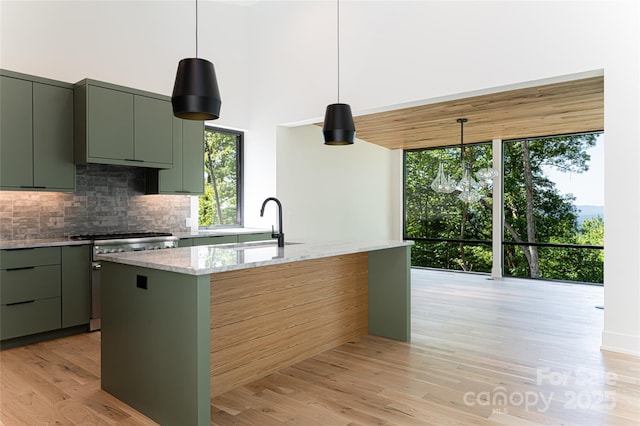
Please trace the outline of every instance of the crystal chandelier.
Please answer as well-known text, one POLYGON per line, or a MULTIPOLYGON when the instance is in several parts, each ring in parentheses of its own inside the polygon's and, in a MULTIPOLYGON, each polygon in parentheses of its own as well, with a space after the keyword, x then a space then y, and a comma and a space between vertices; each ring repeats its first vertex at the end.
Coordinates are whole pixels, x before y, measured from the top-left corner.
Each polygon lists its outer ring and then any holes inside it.
POLYGON ((468 121, 466 118, 458 118, 457 121, 461 127, 461 136, 460 143, 462 176, 460 181, 456 182, 444 172, 444 166, 440 162, 437 174, 431 186, 434 191, 440 193, 451 193, 455 191, 459 191, 458 197, 462 202, 469 203, 475 203, 484 197, 479 191, 483 188, 488 187, 492 182, 494 178, 498 176, 498 172, 492 168, 481 168, 476 174, 476 178, 473 177, 470 164, 465 162, 464 143, 463 137, 464 133, 464 123, 468 121))

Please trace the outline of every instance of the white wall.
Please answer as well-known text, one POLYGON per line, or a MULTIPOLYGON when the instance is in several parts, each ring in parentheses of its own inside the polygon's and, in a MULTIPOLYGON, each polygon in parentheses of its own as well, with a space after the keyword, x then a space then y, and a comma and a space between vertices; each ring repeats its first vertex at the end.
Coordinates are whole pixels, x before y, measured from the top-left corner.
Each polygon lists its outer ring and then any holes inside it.
MULTIPOLYGON (((11 70, 74 83, 84 78, 96 79, 171 96, 178 62, 181 58, 195 56, 195 1, 29 1, 0 0, 0 67, 11 70)), ((248 126, 248 53, 247 8, 221 3, 201 1, 199 7, 199 56, 214 62, 220 88, 224 113, 216 125, 243 128, 248 126)))
MULTIPOLYGON (((579 1, 377 1, 341 1, 341 100, 351 104, 354 113, 410 102, 594 70, 605 70, 605 196, 607 220, 605 235, 605 324, 602 347, 640 355, 640 199, 640 151, 640 78, 639 5, 633 0, 579 1)), ((293 216, 284 223, 296 235, 312 235, 317 224, 298 220, 298 206, 313 205, 315 193, 297 190, 297 181, 286 178, 292 157, 314 167, 299 169, 296 179, 317 184, 329 173, 349 177, 350 165, 338 161, 327 171, 327 159, 315 163, 316 148, 350 156, 360 148, 292 145, 289 132, 277 131, 278 124, 321 118, 327 104, 336 102, 335 1, 260 1, 249 7, 204 0, 200 2, 200 40, 200 55, 215 62, 223 99, 222 116, 215 125, 246 129, 246 225, 270 226, 271 221, 257 217, 262 200, 271 194, 286 197, 293 216)), ((193 36, 191 1, 109 1, 105 2, 17 1, 2 0, 0 12, 0 67, 72 82, 88 77, 167 94, 171 92, 176 65, 181 57, 192 56, 193 36)), ((339 216, 325 216, 323 221, 324 237, 339 236, 344 227, 339 216)), ((389 171, 392 181, 384 197, 391 203, 401 199, 401 173, 389 171)), ((368 168, 386 170, 390 160, 397 169, 400 158, 377 153, 369 158, 368 168)), ((374 200, 350 204, 351 217, 367 217, 374 200)), ((401 224, 401 214, 389 212, 384 230, 394 236, 401 224)), ((334 187, 332 200, 350 200, 354 186, 334 187)), ((320 139, 301 130, 299 144, 321 144, 320 139)), ((365 185, 362 197, 378 197, 381 193, 365 185)))
MULTIPOLYGON (((607 221, 605 240, 605 329, 603 333, 603 348, 640 355, 640 230, 638 226, 640 185, 639 151, 640 133, 639 84, 639 11, 637 1, 625 1, 351 1, 341 1, 341 100, 351 104, 354 114, 411 102, 580 73, 604 70, 605 80, 606 173, 605 182, 607 221)), ((335 50, 335 2, 311 1, 274 2, 266 1, 251 7, 250 28, 252 33, 251 70, 251 126, 263 136, 260 142, 262 152, 277 152, 278 160, 273 154, 264 156, 263 161, 277 168, 277 193, 287 197, 296 194, 292 209, 314 202, 314 193, 299 191, 295 180, 282 179, 290 162, 279 159, 289 141, 281 142, 273 131, 273 125, 321 118, 327 104, 336 101, 335 50)), ((329 172, 322 167, 307 167, 296 178, 317 183, 329 172)), ((309 145, 289 147, 306 160, 318 154, 309 145)), ((324 217, 325 238, 334 230, 341 229, 340 219, 324 217)), ((351 216, 366 216, 370 203, 352 205, 351 216)), ((353 188, 347 187, 332 197, 348 199, 353 188)), ((318 137, 298 139, 299 144, 321 143, 318 137)), ((396 182, 390 188, 392 198, 402 199, 396 182)), ((401 227, 401 215, 394 215, 391 229, 401 227)), ((308 223, 307 233, 311 233, 315 223, 308 223)), ((330 151, 337 147, 321 147, 330 151)))
POLYGON ((341 240, 402 239, 400 229, 393 229, 398 207, 402 205, 401 200, 393 199, 394 193, 391 186, 402 177, 396 175, 402 168, 397 166, 402 151, 393 151, 360 141, 350 146, 324 146, 321 129, 313 124, 294 128, 280 127, 277 134, 277 180, 278 196, 282 204, 286 220, 285 233, 288 240, 341 240))

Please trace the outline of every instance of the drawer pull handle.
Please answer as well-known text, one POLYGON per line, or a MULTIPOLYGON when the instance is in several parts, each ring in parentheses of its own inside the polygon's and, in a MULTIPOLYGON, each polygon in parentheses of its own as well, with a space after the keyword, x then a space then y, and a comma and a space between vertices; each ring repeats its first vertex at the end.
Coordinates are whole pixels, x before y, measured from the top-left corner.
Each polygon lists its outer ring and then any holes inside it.
POLYGON ((24 270, 35 269, 35 267, 31 266, 29 267, 21 267, 11 268, 7 268, 6 271, 13 271, 24 270))
POLYGON ((6 304, 6 306, 12 306, 26 304, 33 303, 36 301, 34 300, 28 300, 30 301, 25 301, 10 303, 6 304))

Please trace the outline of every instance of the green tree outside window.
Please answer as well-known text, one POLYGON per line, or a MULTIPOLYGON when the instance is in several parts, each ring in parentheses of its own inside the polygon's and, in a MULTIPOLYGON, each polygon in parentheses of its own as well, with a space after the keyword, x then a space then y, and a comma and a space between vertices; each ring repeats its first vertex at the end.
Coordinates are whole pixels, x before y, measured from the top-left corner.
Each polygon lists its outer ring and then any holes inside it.
MULTIPOLYGON (((412 265, 465 271, 490 272, 492 265, 492 197, 503 197, 504 228, 503 233, 503 274, 509 276, 603 283, 604 246, 604 221, 602 217, 589 218, 580 223, 574 195, 561 193, 545 171, 549 168, 574 174, 585 173, 589 168, 591 159, 587 151, 594 146, 599 133, 589 133, 503 142, 503 194, 494 194, 485 190, 483 199, 477 203, 467 204, 457 200, 456 194, 439 194, 429 188, 441 161, 449 168, 447 172, 456 180, 460 178, 460 148, 447 147, 410 151, 405 152, 405 238, 417 240, 412 249, 412 265)), ((465 146, 465 156, 471 163, 473 171, 491 165, 491 142, 465 146)))
POLYGON ((205 178, 205 192, 199 199, 199 227, 242 226, 241 191, 241 163, 243 133, 239 132, 211 127, 205 127, 204 150, 205 178))

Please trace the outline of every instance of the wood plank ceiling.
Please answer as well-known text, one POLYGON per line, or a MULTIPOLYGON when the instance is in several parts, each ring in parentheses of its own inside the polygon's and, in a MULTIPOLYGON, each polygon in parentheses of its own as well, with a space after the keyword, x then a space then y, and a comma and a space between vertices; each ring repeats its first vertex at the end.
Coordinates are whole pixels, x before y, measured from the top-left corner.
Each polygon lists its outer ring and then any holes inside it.
POLYGON ((391 149, 413 149, 460 144, 460 124, 455 121, 464 116, 468 121, 464 127, 464 143, 488 142, 497 137, 504 140, 604 130, 604 101, 603 76, 582 79, 441 102, 354 117, 357 138, 391 149))

